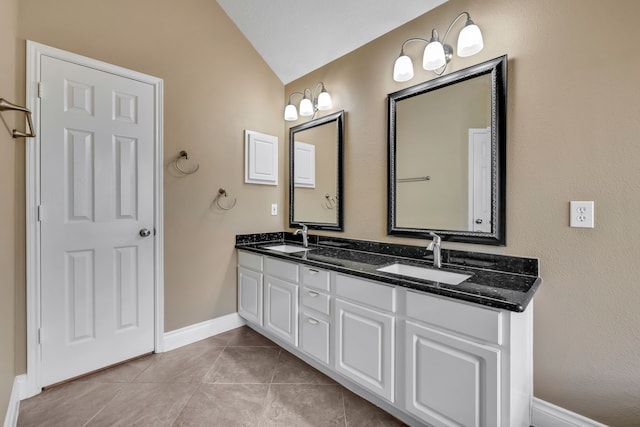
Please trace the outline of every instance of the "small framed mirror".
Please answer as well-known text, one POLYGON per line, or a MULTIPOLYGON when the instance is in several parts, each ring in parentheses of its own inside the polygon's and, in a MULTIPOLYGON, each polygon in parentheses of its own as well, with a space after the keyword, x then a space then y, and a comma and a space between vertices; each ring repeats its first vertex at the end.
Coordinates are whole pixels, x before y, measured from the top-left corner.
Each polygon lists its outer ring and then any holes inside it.
POLYGON ((388 234, 425 239, 429 230, 439 234, 444 240, 505 246, 506 242, 505 216, 506 170, 506 85, 507 56, 497 58, 399 91, 388 95, 388 234))
POLYGON ((336 113, 292 127, 289 131, 290 146, 289 153, 290 172, 289 179, 290 200, 289 215, 290 228, 304 224, 313 229, 320 229, 338 231, 343 231, 343 204, 342 195, 344 120, 344 110, 336 113))

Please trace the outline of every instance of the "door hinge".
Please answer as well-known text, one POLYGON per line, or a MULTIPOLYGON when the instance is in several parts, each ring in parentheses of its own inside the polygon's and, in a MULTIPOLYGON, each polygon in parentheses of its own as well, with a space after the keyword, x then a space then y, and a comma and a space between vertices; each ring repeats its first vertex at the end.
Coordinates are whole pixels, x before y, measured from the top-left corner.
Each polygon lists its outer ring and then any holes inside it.
POLYGON ((43 209, 42 205, 38 205, 37 208, 37 220, 38 222, 42 222, 43 218, 43 209))
POLYGON ((38 82, 37 90, 37 94, 38 98, 43 98, 43 86, 42 82, 38 82))

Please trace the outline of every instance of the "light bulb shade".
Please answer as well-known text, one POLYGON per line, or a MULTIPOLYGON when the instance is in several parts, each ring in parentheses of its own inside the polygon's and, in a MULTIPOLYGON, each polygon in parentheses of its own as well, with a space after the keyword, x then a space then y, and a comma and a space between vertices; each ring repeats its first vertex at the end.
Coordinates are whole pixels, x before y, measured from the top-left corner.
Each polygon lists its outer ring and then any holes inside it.
POLYGON ((410 80, 414 75, 413 65, 411 60, 409 56, 405 55, 400 55, 395 62, 394 69, 393 77, 396 82, 404 82, 410 80))
POLYGON ((309 98, 305 98, 300 102, 299 109, 299 114, 302 116, 312 116, 314 112, 313 110, 313 106, 311 101, 309 98))
POLYGON ((467 23, 460 33, 458 38, 457 49, 457 55, 461 57, 466 57, 471 56, 479 52, 483 49, 483 38, 480 30, 478 26, 472 23, 472 21, 467 21, 467 23))
POLYGON ((318 95, 317 106, 318 110, 328 110, 332 108, 332 100, 330 94, 324 90, 318 95))
POLYGON ((442 67, 446 65, 446 61, 444 48, 442 44, 438 41, 431 41, 426 47, 424 52, 423 59, 423 68, 426 70, 435 70, 442 67))
POLYGON ((293 104, 288 104, 285 109, 284 114, 284 119, 287 121, 294 121, 298 119, 298 114, 296 108, 293 104))

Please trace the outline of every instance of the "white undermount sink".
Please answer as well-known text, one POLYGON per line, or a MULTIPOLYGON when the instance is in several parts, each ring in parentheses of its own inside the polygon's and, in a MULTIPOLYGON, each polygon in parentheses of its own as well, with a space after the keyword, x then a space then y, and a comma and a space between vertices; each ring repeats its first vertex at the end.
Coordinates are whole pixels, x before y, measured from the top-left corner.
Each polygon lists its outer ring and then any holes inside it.
POLYGON ((405 276, 453 285, 457 285, 471 277, 471 275, 457 273, 436 269, 426 268, 403 264, 396 263, 391 265, 377 269, 377 271, 403 276, 405 276))
POLYGON ((281 244, 277 245, 269 246, 264 246, 263 249, 267 249, 280 252, 287 253, 291 253, 307 251, 312 249, 301 246, 286 244, 281 244))

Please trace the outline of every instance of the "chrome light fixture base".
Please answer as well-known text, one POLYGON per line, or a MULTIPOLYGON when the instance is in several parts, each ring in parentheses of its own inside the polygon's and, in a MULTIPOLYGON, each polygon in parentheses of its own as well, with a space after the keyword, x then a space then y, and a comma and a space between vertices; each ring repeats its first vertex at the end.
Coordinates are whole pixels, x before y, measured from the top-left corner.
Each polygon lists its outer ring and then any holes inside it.
POLYGON ((306 87, 302 92, 294 92, 289 95, 288 103, 284 111, 284 117, 285 121, 294 121, 298 120, 298 111, 300 116, 302 116, 314 118, 318 111, 328 110, 332 108, 332 100, 330 95, 327 91, 323 82, 318 82, 313 91, 306 87), (295 95, 302 95, 298 110, 296 107, 292 102, 292 97, 295 95))
POLYGON ((413 65, 409 56, 405 54, 405 47, 408 43, 417 41, 426 43, 423 58, 423 69, 432 71, 438 75, 442 75, 445 71, 448 64, 453 59, 453 47, 446 43, 446 39, 453 27, 462 17, 466 17, 466 22, 458 37, 457 49, 456 51, 458 56, 463 57, 471 56, 481 51, 484 47, 482 35, 480 29, 472 20, 468 12, 461 12, 450 24, 441 42, 437 30, 433 28, 430 40, 422 38, 411 38, 404 41, 401 48, 400 54, 395 63, 393 77, 395 81, 400 82, 408 81, 414 76, 413 65))

